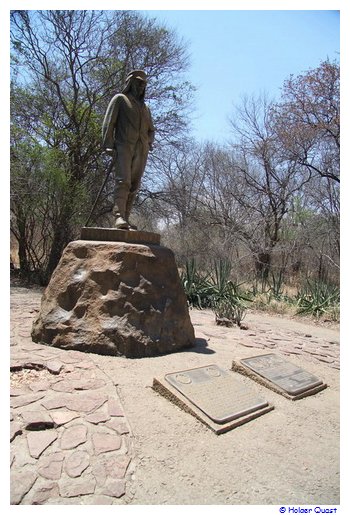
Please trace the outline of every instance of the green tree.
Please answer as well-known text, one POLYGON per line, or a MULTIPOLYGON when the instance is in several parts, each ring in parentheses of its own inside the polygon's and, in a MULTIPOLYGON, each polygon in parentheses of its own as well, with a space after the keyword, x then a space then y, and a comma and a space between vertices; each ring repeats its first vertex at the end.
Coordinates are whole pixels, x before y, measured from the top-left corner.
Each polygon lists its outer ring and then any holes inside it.
MULTIPOLYGON (((143 68, 148 73, 150 98, 159 134, 174 139, 186 128, 186 108, 192 88, 183 76, 187 63, 186 47, 173 32, 134 11, 13 11, 11 17, 12 69, 11 102, 11 175, 11 228, 22 250, 34 246, 33 233, 41 244, 44 254, 41 260, 34 260, 21 252, 21 267, 24 273, 38 271, 43 282, 47 281, 57 264, 65 245, 78 234, 79 229, 86 219, 108 168, 108 159, 101 153, 100 130, 103 114, 112 95, 119 91, 127 73, 132 67, 143 68), (53 207, 48 206, 45 220, 49 227, 43 228, 37 207, 39 196, 41 205, 51 196, 52 187, 55 193, 53 207), (31 216, 20 216, 24 198, 31 216), (34 230, 19 230, 19 225, 30 224, 34 230)), ((111 208, 111 197, 114 179, 111 175, 93 219, 100 220, 111 208)), ((162 147, 158 139, 155 155, 162 147)))

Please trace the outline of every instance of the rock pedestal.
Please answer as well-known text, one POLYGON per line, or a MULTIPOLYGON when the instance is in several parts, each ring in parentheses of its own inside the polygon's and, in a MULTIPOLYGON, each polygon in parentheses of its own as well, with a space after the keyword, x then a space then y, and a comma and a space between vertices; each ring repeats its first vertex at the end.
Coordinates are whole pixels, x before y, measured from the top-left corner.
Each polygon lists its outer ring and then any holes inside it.
POLYGON ((110 355, 119 355, 135 358, 167 353, 192 346, 195 340, 194 331, 189 315, 186 297, 181 284, 172 251, 165 247, 155 244, 145 244, 122 242, 77 240, 72 242, 67 246, 43 296, 39 315, 33 324, 32 337, 34 341, 56 347, 110 355))

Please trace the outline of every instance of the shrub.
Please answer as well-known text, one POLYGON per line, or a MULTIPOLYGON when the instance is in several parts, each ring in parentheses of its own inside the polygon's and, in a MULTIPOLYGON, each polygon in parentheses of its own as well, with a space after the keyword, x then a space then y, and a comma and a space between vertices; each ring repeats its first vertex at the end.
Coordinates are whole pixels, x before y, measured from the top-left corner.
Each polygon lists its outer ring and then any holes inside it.
POLYGON ((227 261, 223 260, 219 260, 214 263, 210 272, 203 274, 199 272, 195 260, 191 259, 186 262, 185 270, 181 275, 182 282, 187 298, 188 302, 191 307, 202 308, 206 307, 212 309, 216 315, 216 319, 225 319, 239 325, 245 314, 246 308, 245 301, 251 300, 241 294, 239 288, 240 285, 235 284, 230 280, 231 270, 231 264, 227 261))
POLYGON ((323 315, 339 310, 340 298, 340 291, 338 287, 320 281, 307 279, 305 286, 297 293, 297 304, 299 308, 297 314, 314 316, 318 318, 323 315))
POLYGON ((199 271, 195 260, 191 259, 186 262, 185 269, 180 276, 185 293, 187 297, 188 304, 192 307, 198 308, 200 309, 211 306, 211 286, 206 275, 204 277, 199 271))
POLYGON ((217 324, 220 325, 232 326, 234 324, 240 325, 245 316, 246 312, 246 307, 241 302, 233 303, 225 299, 223 299, 216 302, 213 307, 213 310, 215 314, 217 324))

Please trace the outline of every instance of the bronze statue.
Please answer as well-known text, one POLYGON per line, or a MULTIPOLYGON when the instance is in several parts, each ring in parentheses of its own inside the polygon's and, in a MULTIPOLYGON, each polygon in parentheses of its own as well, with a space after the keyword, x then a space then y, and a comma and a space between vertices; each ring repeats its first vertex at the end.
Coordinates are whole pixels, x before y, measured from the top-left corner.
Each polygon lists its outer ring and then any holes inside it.
POLYGON ((103 146, 107 153, 113 155, 114 159, 116 182, 113 213, 116 219, 115 227, 119 229, 136 229, 135 226, 130 225, 129 220, 130 212, 145 169, 148 153, 152 148, 155 131, 150 111, 144 102, 147 79, 145 72, 140 70, 129 72, 122 92, 114 96, 108 106, 102 126, 103 146))

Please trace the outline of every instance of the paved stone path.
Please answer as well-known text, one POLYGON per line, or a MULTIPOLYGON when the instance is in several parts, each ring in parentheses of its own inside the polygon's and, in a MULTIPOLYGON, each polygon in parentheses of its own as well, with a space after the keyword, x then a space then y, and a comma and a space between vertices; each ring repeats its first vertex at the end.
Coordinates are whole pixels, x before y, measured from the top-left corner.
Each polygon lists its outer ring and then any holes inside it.
MULTIPOLYGON (((92 355, 74 351, 67 351, 33 343, 30 336, 32 322, 40 306, 41 290, 13 287, 11 291, 11 435, 11 504, 132 504, 133 490, 132 483, 136 459, 134 455, 133 436, 118 395, 117 386, 118 378, 111 378, 97 364, 92 355)), ((267 316, 255 323, 252 315, 247 331, 233 330, 216 326, 211 313, 203 311, 190 311, 197 338, 202 338, 209 342, 211 338, 227 343, 282 353, 288 355, 299 354, 309 360, 339 369, 339 339, 334 331, 325 336, 324 330, 315 336, 315 328, 308 334, 300 323, 283 319, 271 325, 272 318, 267 316)))
POLYGON ((31 324, 36 311, 39 307, 40 295, 31 295, 17 287, 11 293, 11 393, 10 408, 11 474, 11 504, 125 504, 129 502, 128 486, 133 472, 133 438, 116 390, 115 384, 97 367, 88 354, 74 351, 66 351, 32 343, 30 337, 31 324))
POLYGON ((336 369, 340 369, 340 354, 339 333, 323 327, 311 326, 305 333, 305 325, 295 320, 268 315, 261 316, 255 317, 253 313, 249 316, 248 330, 240 330, 236 328, 229 330, 220 326, 216 326, 212 315, 205 311, 192 310, 191 317, 198 338, 202 336, 207 340, 213 338, 220 339, 224 342, 229 339, 231 343, 235 342, 240 345, 254 349, 266 349, 268 353, 275 351, 288 356, 299 355, 308 360, 324 364, 336 369))

